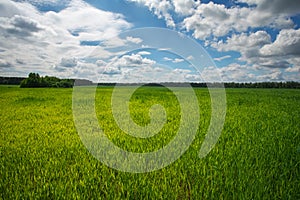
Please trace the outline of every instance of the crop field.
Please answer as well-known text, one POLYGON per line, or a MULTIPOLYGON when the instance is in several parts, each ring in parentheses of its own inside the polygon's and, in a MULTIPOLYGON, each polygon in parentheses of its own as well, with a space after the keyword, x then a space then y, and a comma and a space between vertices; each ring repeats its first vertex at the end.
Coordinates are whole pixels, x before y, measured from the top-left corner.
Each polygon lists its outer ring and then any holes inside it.
MULTIPOLYGON (((52 88, 40 88, 36 89, 20 88, 16 86, 0 86, 0 199, 7 199, 300 199, 300 91, 291 89, 226 89, 227 103, 226 119, 221 136, 212 151, 205 157, 200 159, 198 155, 210 122, 211 104, 208 88, 194 88, 199 103, 200 117, 199 127, 195 138, 188 150, 177 160, 165 168, 147 173, 136 173, 122 172, 107 166, 92 156, 82 142, 77 132, 73 118, 72 105, 72 89, 52 88)), ((168 144, 175 137, 180 121, 180 107, 173 93, 168 89, 161 87, 143 87, 137 90, 131 98, 129 104, 131 115, 134 121, 141 126, 146 125, 150 122, 149 109, 153 104, 160 104, 165 108, 167 116, 167 122, 158 134, 146 139, 131 137, 120 129, 114 119, 111 108, 112 87, 97 87, 95 106, 98 122, 109 139, 122 149, 134 152, 149 152, 157 150, 168 144)), ((124 87, 124 93, 128 88, 124 87)))

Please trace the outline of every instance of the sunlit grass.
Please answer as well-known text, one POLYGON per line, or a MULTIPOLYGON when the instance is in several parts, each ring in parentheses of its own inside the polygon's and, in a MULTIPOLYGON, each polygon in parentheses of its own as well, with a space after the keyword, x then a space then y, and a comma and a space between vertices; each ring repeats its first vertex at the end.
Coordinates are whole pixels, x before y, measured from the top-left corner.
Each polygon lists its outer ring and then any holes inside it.
MULTIPOLYGON (((97 160, 89 153, 81 142, 74 125, 72 113, 72 89, 22 89, 15 87, 0 86, 0 194, 3 199, 51 198, 110 199, 249 199, 300 199, 300 128, 299 124, 300 114, 300 95, 299 90, 270 89, 227 89, 227 109, 226 120, 222 134, 214 149, 203 159, 198 159, 198 154, 210 121, 210 101, 208 89, 195 89, 199 101, 200 115, 200 123, 197 136, 187 152, 178 160, 164 169, 148 173, 140 174, 124 173, 107 167, 97 160)), ((180 115, 178 103, 172 93, 164 88, 152 88, 148 87, 138 90, 131 99, 130 106, 134 121, 141 125, 146 125, 149 121, 148 109, 154 103, 160 103, 165 106, 168 114, 167 123, 159 134, 149 139, 137 139, 127 135, 118 128, 113 118, 110 107, 110 100, 112 88, 108 87, 97 88, 96 110, 99 122, 108 136, 114 143, 123 148, 132 151, 143 152, 156 150, 167 144, 173 137, 177 129, 180 115)))

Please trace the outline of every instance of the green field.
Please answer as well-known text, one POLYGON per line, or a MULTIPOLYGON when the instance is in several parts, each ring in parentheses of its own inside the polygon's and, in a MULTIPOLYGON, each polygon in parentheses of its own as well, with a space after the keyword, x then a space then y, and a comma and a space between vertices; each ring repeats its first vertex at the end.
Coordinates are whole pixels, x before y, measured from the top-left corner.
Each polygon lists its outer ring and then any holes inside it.
MULTIPOLYGON (((121 172, 106 166, 92 156, 82 143, 75 127, 72 111, 72 89, 59 89, 49 88, 31 89, 15 87, 0 86, 0 198, 5 199, 163 199, 300 199, 300 91, 289 89, 226 89, 227 101, 227 108, 226 119, 222 134, 213 150, 203 159, 198 158, 198 153, 209 125, 211 108, 209 94, 207 89, 195 89, 199 101, 200 115, 200 123, 196 137, 189 149, 176 161, 163 169, 147 173, 135 173, 121 172)), ((96 109, 99 123, 109 138, 120 147, 129 151, 138 152, 145 152, 157 150, 172 140, 178 128, 180 108, 175 97, 169 90, 159 87, 154 88, 148 87, 139 89, 132 97, 130 103, 131 113, 135 122, 141 125, 146 125, 150 120, 147 109, 154 103, 161 103, 167 110, 167 123, 159 134, 149 139, 137 139, 129 136, 120 130, 114 120, 110 106, 111 94, 114 88, 108 87, 97 88, 96 109)))

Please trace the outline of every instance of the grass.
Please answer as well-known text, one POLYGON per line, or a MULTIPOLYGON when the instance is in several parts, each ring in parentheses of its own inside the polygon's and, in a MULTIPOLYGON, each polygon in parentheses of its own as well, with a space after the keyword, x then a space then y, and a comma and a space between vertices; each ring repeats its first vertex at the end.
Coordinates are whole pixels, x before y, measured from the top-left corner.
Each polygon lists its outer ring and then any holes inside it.
MULTIPOLYGON (((196 138, 188 150, 181 158, 165 168, 153 172, 136 174, 121 172, 108 167, 100 162, 91 155, 82 143, 75 129, 72 112, 72 89, 21 89, 17 87, 0 86, 0 198, 5 199, 123 199, 300 199, 300 128, 299 124, 300 114, 300 90, 271 89, 227 89, 227 109, 226 120, 221 137, 213 150, 203 159, 198 159, 198 153, 210 121, 210 99, 207 89, 195 89, 199 101, 200 115, 200 123, 196 138)), ((130 102, 131 111, 134 121, 141 125, 149 123, 150 118, 145 110, 154 103, 161 103, 167 108, 167 123, 157 136, 147 139, 137 139, 127 135, 119 129, 114 121, 110 107, 111 87, 102 87, 97 89, 96 111, 99 122, 110 139, 119 146, 130 151, 140 152, 153 151, 168 143, 173 138, 178 126, 180 109, 173 94, 164 88, 142 88, 135 93, 130 102)))

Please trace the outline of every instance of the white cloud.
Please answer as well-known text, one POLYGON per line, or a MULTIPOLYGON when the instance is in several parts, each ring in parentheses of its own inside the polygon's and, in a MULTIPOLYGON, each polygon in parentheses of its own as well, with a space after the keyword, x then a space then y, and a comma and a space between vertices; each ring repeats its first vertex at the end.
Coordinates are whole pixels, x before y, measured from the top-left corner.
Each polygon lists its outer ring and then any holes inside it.
POLYGON ((206 39, 211 36, 221 37, 227 35, 231 31, 243 32, 244 31, 251 27, 254 28, 263 27, 267 26, 277 28, 289 28, 293 27, 293 22, 287 15, 274 13, 264 12, 256 8, 236 7, 227 8, 221 4, 216 4, 212 2, 207 3, 209 4, 200 4, 195 12, 192 16, 188 17, 183 20, 183 27, 187 29, 188 31, 192 31, 195 38, 200 39, 206 39))
POLYGON ((225 67, 220 68, 216 68, 218 69, 211 67, 205 68, 203 72, 203 75, 206 81, 210 82, 219 81, 219 77, 215 74, 219 74, 223 81, 226 82, 251 82, 272 81, 284 81, 284 75, 285 75, 280 69, 268 68, 260 69, 254 68, 251 66, 246 65, 242 65, 235 63, 233 63, 225 67))
POLYGON ((70 2, 69 7, 57 13, 53 12, 47 12, 45 15, 51 23, 55 24, 71 32, 76 33, 78 39, 83 40, 101 40, 110 38, 117 35, 122 29, 126 29, 132 27, 129 23, 124 20, 124 16, 118 14, 105 11, 97 9, 84 2, 80 0, 75 0, 70 2))
POLYGON ((238 23, 238 19, 242 19, 246 17, 249 13, 249 9, 243 9, 235 8, 227 9, 224 5, 220 4, 216 4, 212 2, 207 3, 209 4, 200 4, 197 8, 192 16, 188 17, 183 20, 183 27, 188 31, 192 31, 195 38, 200 39, 205 39, 212 35, 219 37, 225 35, 230 31, 234 29, 234 27, 244 30, 248 27, 245 26, 246 23, 238 23), (237 27, 237 24, 241 24, 241 26, 237 27))
POLYGON ((128 36, 127 38, 126 36, 126 40, 133 43, 138 44, 142 42, 143 40, 140 38, 136 38, 128 36))
POLYGON ((105 67, 107 64, 105 61, 101 60, 97 60, 96 63, 97 66, 101 67, 105 67))
POLYGON ((284 56, 291 55, 300 56, 300 29, 296 30, 292 29, 283 29, 285 30, 281 30, 276 39, 272 44, 268 44, 264 46, 260 49, 260 53, 265 56, 284 56))
POLYGON ((282 72, 277 70, 278 71, 274 71, 267 74, 260 75, 257 77, 257 81, 282 81, 284 80, 283 75, 283 73, 282 72))
POLYGON ((187 69, 179 69, 177 68, 172 71, 179 74, 187 74, 191 72, 191 70, 187 69))
POLYGON ((136 54, 143 55, 151 55, 151 53, 147 51, 141 51, 136 54))
POLYGON ((114 48, 118 47, 125 46, 125 45, 127 41, 118 37, 111 37, 113 38, 109 38, 103 41, 101 45, 102 46, 106 48, 114 48))
POLYGON ((39 15, 39 13, 35 7, 29 3, 25 2, 15 2, 8 0, 0 0, 0 17, 7 17, 9 18, 14 16, 15 15, 35 16, 39 15))
POLYGON ((166 61, 171 61, 174 60, 168 57, 164 57, 163 60, 166 61))
POLYGON ((195 8, 201 3, 199 1, 189 0, 172 0, 172 4, 173 2, 175 12, 179 14, 184 16, 192 14, 195 12, 195 8))
MULTIPOLYGON (((72 74, 72 77, 82 79, 89 78, 89 80, 91 80, 95 82, 97 82, 98 78, 98 70, 99 70, 96 64, 83 62, 82 61, 78 61, 76 67, 72 68, 67 68, 67 70, 71 70, 71 72, 68 72, 72 74)), ((70 77, 70 74, 66 73, 66 77, 70 77)))
POLYGON ((260 55, 259 51, 264 45, 272 43, 271 42, 271 38, 269 34, 267 32, 263 31, 256 31, 258 32, 248 34, 244 33, 239 34, 235 34, 230 37, 228 37, 226 41, 222 41, 214 42, 210 45, 213 47, 222 52, 227 51, 236 51, 241 53, 241 57, 240 60, 251 64, 260 62, 261 60, 256 59, 261 56, 260 55))
POLYGON ((125 38, 124 39, 119 37, 120 36, 115 36, 117 37, 112 37, 104 40, 103 42, 102 40, 101 46, 107 49, 115 48, 119 47, 123 47, 132 44, 136 44, 134 45, 140 44, 143 40, 140 38, 128 36, 125 38))
MULTIPOLYGON (((252 7, 234 7, 228 8, 224 5, 211 2, 207 3, 200 3, 200 1, 186 0, 165 0, 161 1, 149 0, 127 0, 129 1, 138 3, 147 7, 159 18, 164 18, 169 27, 175 27, 175 23, 171 14, 179 14, 179 16, 188 16, 182 22, 183 28, 193 32, 195 38, 200 39, 205 39, 211 35, 219 37, 227 34, 231 31, 239 31, 237 32, 245 31, 250 27, 254 28, 268 26, 276 28, 292 28, 293 23, 287 12, 280 12, 279 15, 276 9, 272 9, 266 12, 265 3, 253 2, 252 3, 256 3, 260 6, 252 7)), ((278 9, 280 6, 280 2, 276 1, 278 9)), ((290 8, 292 6, 284 6, 290 8)))
POLYGON ((168 27, 175 27, 175 23, 169 11, 173 9, 173 7, 170 1, 168 0, 159 0, 161 1, 153 0, 126 0, 130 2, 135 2, 143 5, 149 8, 150 11, 154 11, 152 12, 159 18, 164 18, 168 27))
POLYGON ((249 7, 231 7, 229 8, 222 4, 217 4, 210 1, 209 3, 200 3, 200 1, 186 0, 165 0, 161 1, 151 0, 127 0, 129 1, 138 3, 148 7, 159 18, 164 18, 169 27, 176 27, 175 23, 171 14, 177 14, 185 17, 181 24, 182 28, 192 32, 194 37, 198 39, 206 39, 212 36, 220 37, 224 36, 232 31, 242 32, 247 30, 249 28, 270 27, 278 29, 287 28, 292 28, 294 24, 290 17, 293 13, 298 13, 300 4, 293 0, 289 0, 290 5, 287 3, 280 0, 276 0, 275 2, 266 0, 256 1, 250 0, 245 2, 255 6, 249 7))
MULTIPOLYGON (((190 69, 178 68, 174 69, 168 65, 163 65, 153 60, 146 58, 141 55, 137 53, 138 54, 132 54, 124 55, 120 57, 115 57, 107 64, 101 60, 99 66, 98 72, 102 75, 102 81, 104 80, 108 82, 179 82, 196 81, 200 81, 200 76, 190 69)), ((175 59, 171 59, 171 62, 175 61, 175 59)), ((170 59, 166 57, 164 58, 170 59)), ((101 77, 101 75, 98 76, 101 77)))
POLYGON ((106 75, 114 75, 121 74, 121 70, 119 68, 111 67, 108 67, 104 68, 104 69, 102 73, 106 75))
POLYGON ((108 65, 108 66, 112 66, 118 68, 122 68, 127 67, 125 68, 135 67, 152 66, 156 63, 156 61, 146 58, 143 57, 139 54, 132 54, 130 55, 123 55, 122 57, 118 58, 114 58, 108 65))
POLYGON ((259 49, 265 45, 271 43, 271 38, 269 34, 265 31, 256 31, 258 32, 248 34, 244 33, 238 34, 234 34, 230 37, 228 37, 226 41, 220 41, 212 43, 211 46, 215 48, 220 51, 237 51, 241 53, 242 57, 242 59, 246 61, 250 58, 255 57, 259 54, 259 49))
MULTIPOLYGON (((80 0, 75 0, 69 1, 61 11, 57 12, 52 11, 44 12, 38 11, 32 4, 25 2, 17 2, 0 0, 0 44, 1 48, 0 61, 5 59, 12 65, 10 75, 19 76, 24 76, 29 71, 38 71, 42 74, 61 76, 73 75, 77 69, 75 62, 72 58, 82 58, 93 55, 99 58, 107 58, 113 54, 101 47, 81 46, 79 42, 84 40, 91 41, 101 41, 110 38, 133 26, 125 20, 123 15, 109 12, 98 9, 80 0), (69 65, 69 69, 65 68, 69 65)), ((138 38, 127 38, 132 42, 139 42, 138 38)), ((58 1, 47 2, 55 4, 59 2, 58 1)), ((87 68, 93 66, 84 64, 87 68)))
POLYGON ((176 63, 180 63, 186 61, 183 59, 176 58, 171 62, 176 63))
POLYGON ((236 51, 241 53, 239 60, 246 62, 248 64, 258 68, 264 67, 275 68, 288 68, 294 65, 298 65, 300 60, 296 59, 300 54, 300 30, 288 29, 284 29, 278 34, 276 39, 273 43, 270 36, 267 32, 263 31, 258 31, 254 33, 247 34, 245 33, 239 34, 235 34, 227 38, 226 41, 213 42, 211 46, 222 52, 227 51, 236 51))
POLYGON ((183 59, 179 58, 175 58, 173 59, 168 57, 164 57, 163 60, 165 61, 169 61, 175 63, 180 63, 186 61, 183 59))
POLYGON ((221 61, 232 57, 229 55, 225 55, 227 56, 217 57, 219 58, 214 58, 215 61, 221 61))

